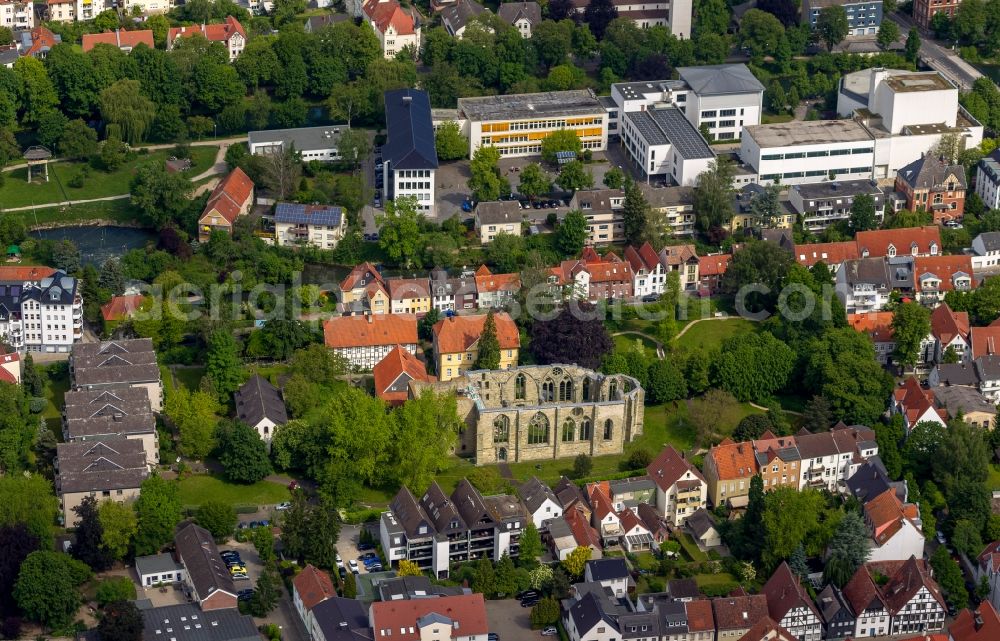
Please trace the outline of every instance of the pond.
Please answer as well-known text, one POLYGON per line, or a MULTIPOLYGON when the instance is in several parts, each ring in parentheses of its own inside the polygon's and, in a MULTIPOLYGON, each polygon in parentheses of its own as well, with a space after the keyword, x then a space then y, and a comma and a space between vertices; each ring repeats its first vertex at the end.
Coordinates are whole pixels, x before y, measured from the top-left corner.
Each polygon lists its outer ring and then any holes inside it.
POLYGON ((1000 84, 1000 64, 990 64, 983 63, 972 65, 996 83, 1000 84))
POLYGON ((56 241, 66 239, 73 241, 81 251, 81 258, 84 263, 100 265, 110 258, 119 258, 132 249, 144 247, 147 242, 156 238, 155 232, 145 229, 111 226, 71 226, 49 229, 30 231, 30 237, 56 241))

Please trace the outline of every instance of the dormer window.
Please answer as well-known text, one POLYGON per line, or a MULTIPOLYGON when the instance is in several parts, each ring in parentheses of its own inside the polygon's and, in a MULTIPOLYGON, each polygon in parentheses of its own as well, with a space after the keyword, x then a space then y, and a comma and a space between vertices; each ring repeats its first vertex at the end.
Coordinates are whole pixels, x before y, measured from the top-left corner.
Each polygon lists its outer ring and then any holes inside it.
MULTIPOLYGON (((894 245, 890 244, 887 249, 886 253, 888 257, 895 257, 897 252, 896 251, 896 247, 895 249, 894 245)), ((866 258, 867 256, 867 252, 866 250, 864 254, 866 258)))
POLYGON ((938 246, 936 243, 932 242, 930 245, 930 254, 935 256, 938 252, 938 246))

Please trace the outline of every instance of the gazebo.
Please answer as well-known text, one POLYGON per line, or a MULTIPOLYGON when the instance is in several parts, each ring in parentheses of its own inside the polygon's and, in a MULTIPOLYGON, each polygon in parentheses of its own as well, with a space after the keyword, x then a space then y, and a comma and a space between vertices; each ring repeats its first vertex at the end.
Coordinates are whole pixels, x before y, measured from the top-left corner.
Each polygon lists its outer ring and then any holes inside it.
POLYGON ((48 161, 52 158, 52 153, 46 148, 42 146, 31 146, 24 151, 23 156, 26 162, 28 171, 28 183, 32 182, 35 172, 35 168, 40 165, 43 169, 44 178, 47 183, 49 180, 49 175, 47 165, 48 161))

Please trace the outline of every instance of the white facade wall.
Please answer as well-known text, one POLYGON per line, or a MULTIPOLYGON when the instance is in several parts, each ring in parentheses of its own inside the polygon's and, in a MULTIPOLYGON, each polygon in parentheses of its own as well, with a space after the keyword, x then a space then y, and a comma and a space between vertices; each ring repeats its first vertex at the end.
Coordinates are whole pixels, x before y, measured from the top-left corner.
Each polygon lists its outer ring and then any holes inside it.
POLYGON ((76 12, 77 20, 82 21, 92 20, 99 14, 107 9, 108 5, 105 0, 76 0, 76 12))
POLYGON ((715 140, 740 140, 743 126, 760 124, 762 108, 762 93, 700 96, 690 91, 687 109, 683 110, 689 121, 698 129, 704 123, 709 123, 709 132, 715 140))
POLYGON ((910 600, 900 613, 892 617, 892 627, 890 634, 894 635, 905 634, 913 634, 941 630, 944 624, 945 612, 941 605, 936 601, 926 587, 921 587, 917 594, 910 600))
POLYGON ((649 144, 638 129, 627 119, 622 119, 621 133, 623 144, 635 163, 642 167, 647 176, 669 176, 672 181, 681 186, 694 186, 699 175, 707 170, 714 157, 686 159, 670 144, 657 145, 649 144))
MULTIPOLYGON (((354 367, 360 370, 369 371, 391 351, 396 345, 373 345, 343 348, 332 348, 332 351, 342 356, 354 367)), ((412 354, 416 353, 417 346, 414 344, 406 344, 401 346, 412 354)))
POLYGON ((6 0, 0 3, 0 26, 4 26, 14 30, 29 30, 35 27, 35 16, 32 2, 14 2, 6 0))
POLYGON ((955 127, 958 108, 958 89, 927 91, 907 91, 897 92, 880 79, 888 75, 887 70, 873 74, 877 80, 873 80, 874 91, 870 93, 869 110, 882 116, 884 125, 892 134, 899 134, 904 127, 917 124, 942 123, 950 127, 955 127))
POLYGON ((647 295, 658 295, 662 294, 665 288, 665 274, 662 264, 657 264, 655 268, 649 272, 644 268, 634 273, 633 280, 633 295, 639 297, 647 295))
POLYGON ((139 7, 143 14, 161 14, 166 12, 173 8, 174 4, 172 0, 124 0, 124 6, 128 13, 131 13, 132 7, 139 7))
POLYGON ((990 590, 989 599, 994 608, 1000 611, 1000 572, 993 572, 988 568, 984 570, 980 563, 976 563, 975 568, 975 577, 977 584, 981 581, 983 577, 986 577, 990 590))
POLYGON ((547 526, 553 519, 561 517, 563 513, 562 507, 557 503, 550 499, 546 499, 531 516, 531 519, 536 528, 540 529, 547 526))
MULTIPOLYGON (((996 209, 1000 208, 1000 178, 994 178, 980 165, 977 166, 975 192, 983 202, 987 209, 996 209)), ((973 258, 975 268, 975 258, 973 258)))
POLYGON ((436 171, 432 169, 405 169, 393 170, 386 162, 384 171, 388 174, 386 182, 392 184, 392 198, 396 199, 409 196, 416 197, 419 209, 423 211, 432 211, 434 206, 435 175, 436 171))
POLYGON ((495 120, 490 122, 467 120, 462 132, 470 141, 470 158, 479 147, 487 145, 497 148, 502 157, 522 157, 539 155, 541 151, 541 141, 549 134, 562 129, 569 129, 575 131, 580 139, 583 148, 601 152, 607 148, 608 128, 608 118, 604 110, 597 108, 593 114, 575 114, 569 117, 555 113, 528 119, 504 121, 504 114, 498 113, 495 120), (483 132, 483 127, 492 123, 507 123, 507 130, 483 132), (599 135, 585 135, 584 130, 599 129, 599 135), (567 117, 574 123, 567 123, 567 117))
POLYGON ((835 180, 872 179, 872 169, 875 162, 875 144, 871 141, 834 142, 803 145, 787 144, 780 146, 762 148, 751 135, 743 135, 741 142, 740 156, 744 162, 749 163, 760 176, 760 185, 772 185, 778 177, 782 185, 814 183, 829 181, 831 171, 837 172, 835 180))
POLYGON ((854 637, 859 638, 863 638, 888 635, 890 627, 890 617, 888 612, 884 607, 876 609, 867 609, 858 614, 855 625, 854 637))
POLYGON ((925 537, 922 532, 908 519, 904 519, 901 529, 890 539, 880 546, 872 545, 868 561, 881 561, 908 560, 912 555, 919 559, 923 558, 925 537))

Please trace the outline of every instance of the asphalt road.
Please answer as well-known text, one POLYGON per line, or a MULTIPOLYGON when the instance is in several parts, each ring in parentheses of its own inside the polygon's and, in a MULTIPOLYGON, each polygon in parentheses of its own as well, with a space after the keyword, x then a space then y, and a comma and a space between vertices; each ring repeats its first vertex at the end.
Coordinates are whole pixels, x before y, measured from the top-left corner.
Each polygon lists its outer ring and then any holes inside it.
POLYGON ((897 12, 890 17, 899 25, 902 37, 905 43, 906 35, 911 27, 917 26, 921 39, 920 58, 927 64, 941 73, 950 80, 958 85, 961 90, 966 91, 970 90, 974 81, 984 75, 962 59, 953 51, 936 43, 932 39, 932 34, 916 25, 911 17, 897 12))

